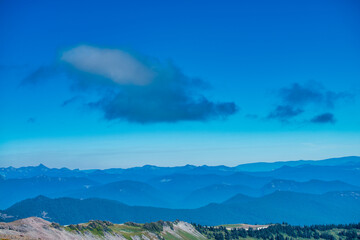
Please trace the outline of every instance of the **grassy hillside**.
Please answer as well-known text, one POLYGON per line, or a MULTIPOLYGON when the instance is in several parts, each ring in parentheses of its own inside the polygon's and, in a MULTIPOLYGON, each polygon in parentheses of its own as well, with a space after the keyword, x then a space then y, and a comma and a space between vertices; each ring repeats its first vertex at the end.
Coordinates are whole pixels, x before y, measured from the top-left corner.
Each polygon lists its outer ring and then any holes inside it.
POLYGON ((138 240, 142 239, 149 240, 204 240, 207 238, 196 231, 192 224, 180 221, 169 222, 161 221, 141 224, 130 222, 123 224, 114 224, 108 221, 93 220, 86 223, 63 226, 56 223, 51 223, 40 218, 32 217, 8 223, 4 223, 0 222, 0 239, 4 239, 8 240, 13 239, 37 239, 50 240, 54 239, 71 240, 96 240, 100 239, 123 240, 138 240))
POLYGON ((184 222, 176 221, 175 222, 163 221, 141 224, 130 222, 123 224, 113 224, 107 221, 91 221, 84 224, 70 225, 63 227, 66 231, 73 233, 80 233, 86 235, 86 233, 90 233, 95 236, 104 237, 108 235, 120 235, 127 239, 131 240, 140 237, 144 238, 143 236, 149 239, 161 239, 170 240, 181 239, 188 240, 203 239, 207 239, 200 234, 194 229, 192 225, 184 222))

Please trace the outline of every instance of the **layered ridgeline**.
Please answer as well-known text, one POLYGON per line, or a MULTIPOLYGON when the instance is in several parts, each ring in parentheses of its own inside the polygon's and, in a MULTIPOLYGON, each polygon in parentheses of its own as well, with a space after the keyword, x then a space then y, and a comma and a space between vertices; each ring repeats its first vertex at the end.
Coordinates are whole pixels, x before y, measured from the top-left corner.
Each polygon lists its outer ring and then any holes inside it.
POLYGON ((129 221, 137 222, 141 223, 162 220, 167 221, 174 221, 177 219, 188 222, 195 222, 204 225, 215 225, 235 223, 265 224, 286 222, 297 225, 324 224, 329 224, 334 223, 338 224, 360 222, 360 192, 332 192, 319 195, 279 191, 263 197, 254 198, 239 194, 220 204, 213 203, 203 207, 194 209, 175 209, 126 205, 117 201, 104 199, 84 199, 62 198, 52 199, 42 196, 22 201, 3 211, 0 211, 0 215, 4 221, 8 221, 35 216, 39 217, 62 224, 74 224, 88 221, 94 219, 105 220, 117 223, 123 223, 129 221))
POLYGON ((0 168, 0 195, 6 197, 0 197, 1 220, 7 221, 34 216, 46 218, 65 224, 84 222, 94 219, 108 220, 118 223, 129 221, 144 222, 179 219, 190 222, 211 225, 239 222, 253 223, 288 222, 294 224, 350 223, 359 221, 360 157, 345 157, 318 161, 300 161, 244 164, 235 167, 217 166, 202 166, 164 167, 148 166, 125 169, 77 170, 48 168, 44 166, 13 168, 14 167, 0 168))

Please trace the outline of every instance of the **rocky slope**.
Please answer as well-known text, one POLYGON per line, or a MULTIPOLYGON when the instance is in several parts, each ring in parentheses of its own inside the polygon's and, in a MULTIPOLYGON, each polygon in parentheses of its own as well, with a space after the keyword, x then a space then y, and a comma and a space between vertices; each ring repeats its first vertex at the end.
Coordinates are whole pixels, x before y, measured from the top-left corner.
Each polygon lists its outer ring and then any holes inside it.
POLYGON ((40 239, 45 240, 59 239, 72 240, 85 240, 108 239, 113 240, 117 239, 126 240, 148 240, 167 239, 171 240, 178 239, 185 239, 189 240, 196 239, 207 239, 202 235, 190 224, 182 221, 168 222, 161 221, 152 223, 140 224, 130 222, 123 224, 116 224, 106 221, 91 221, 87 223, 74 225, 62 226, 58 224, 49 222, 43 219, 35 217, 31 217, 29 218, 23 219, 8 223, 4 223, 0 222, 0 239, 15 239, 36 240, 40 239))

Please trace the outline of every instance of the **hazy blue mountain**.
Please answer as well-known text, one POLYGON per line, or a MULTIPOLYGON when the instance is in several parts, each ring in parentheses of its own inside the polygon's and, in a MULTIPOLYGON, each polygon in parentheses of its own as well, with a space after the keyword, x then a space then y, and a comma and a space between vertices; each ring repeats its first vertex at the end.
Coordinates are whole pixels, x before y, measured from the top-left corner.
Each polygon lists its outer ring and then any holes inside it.
POLYGON ((97 169, 83 170, 76 169, 72 170, 67 168, 49 168, 43 165, 15 168, 14 167, 0 168, 0 175, 6 179, 19 178, 28 178, 43 175, 57 177, 86 177, 105 183, 124 180, 147 181, 154 178, 178 174, 193 175, 220 175, 224 176, 233 174, 239 172, 267 172, 275 170, 285 166, 294 167, 303 165, 322 166, 356 165, 360 165, 360 157, 350 157, 334 158, 316 161, 310 160, 306 160, 266 163, 262 162, 256 163, 242 164, 235 167, 219 166, 196 166, 190 165, 175 167, 159 167, 150 165, 146 165, 141 167, 135 167, 126 169, 118 168, 114 168, 102 170, 97 169))
POLYGON ((318 194, 337 191, 360 191, 360 187, 352 185, 339 181, 330 181, 312 180, 305 182, 298 182, 290 180, 282 180, 276 179, 265 185, 261 190, 262 194, 265 195, 272 193, 276 191, 288 191, 305 193, 318 194))
POLYGON ((39 196, 35 198, 22 201, 14 205, 6 210, 1 212, 0 216, 4 216, 5 213, 8 216, 14 216, 14 218, 6 218, 5 221, 9 221, 26 216, 37 216, 48 220, 57 222, 61 224, 69 224, 85 222, 87 221, 85 219, 110 220, 116 223, 123 223, 128 221, 139 222, 149 222, 156 219, 172 219, 182 211, 162 208, 129 206, 114 200, 100 199, 96 198, 80 200, 81 199, 65 198, 51 199, 43 196, 39 196))
POLYGON ((92 186, 97 185, 97 183, 88 179, 84 178, 73 178, 75 177, 68 178, 56 177, 40 176, 35 177, 22 179, 9 179, 0 181, 0 191, 1 195, 0 200, 0 208, 6 208, 19 201, 22 200, 40 195, 55 196, 64 196, 67 191, 82 189, 92 186))
POLYGON ((37 166, 22 167, 18 168, 10 167, 4 168, 0 168, 0 175, 4 177, 6 179, 12 179, 29 178, 39 176, 61 177, 84 177, 87 175, 78 169, 71 170, 67 168, 60 168, 62 169, 54 168, 49 168, 41 164, 37 166))
POLYGON ((236 196, 224 203, 223 205, 228 205, 235 215, 242 215, 246 210, 245 214, 249 214, 254 221, 265 222, 279 222, 283 221, 291 223, 303 224, 326 223, 359 222, 360 204, 359 192, 336 192, 319 195, 279 191, 278 191, 260 198, 255 198, 251 200, 244 198, 244 196, 236 196))
POLYGON ((115 168, 102 170, 103 172, 113 174, 121 174, 124 176, 130 177, 135 175, 138 176, 145 176, 155 178, 153 177, 175 174, 206 174, 228 175, 237 171, 234 168, 220 165, 221 166, 206 166, 208 165, 198 166, 190 165, 171 167, 161 167, 150 165, 144 165, 146 166, 123 169, 115 168))
POLYGON ((229 205, 230 204, 237 205, 241 205, 248 202, 253 201, 257 198, 255 197, 251 197, 240 193, 233 196, 222 203, 223 204, 229 205))
POLYGON ((240 192, 248 194, 254 195, 254 190, 249 187, 239 185, 243 184, 260 187, 271 181, 271 178, 256 177, 240 173, 229 175, 194 175, 176 174, 159 178, 155 178, 147 183, 128 180, 124 180, 113 182, 119 178, 118 174, 111 174, 95 171, 87 175, 91 179, 83 178, 58 178, 43 176, 20 179, 11 179, 0 181, 0 193, 5 193, 10 192, 7 198, 0 199, 0 208, 5 208, 21 200, 39 195, 43 195, 53 197, 66 197, 85 198, 100 197, 104 199, 116 200, 130 205, 153 206, 157 206, 177 208, 198 207, 214 202, 218 203, 240 192), (223 189, 215 187, 211 193, 211 187, 205 191, 210 190, 209 194, 199 192, 189 200, 184 200, 190 193, 199 189, 208 187, 211 184, 227 186, 223 189), (16 188, 18 191, 11 191, 16 188))
POLYGON ((248 173, 254 176, 269 177, 276 179, 284 179, 298 181, 309 181, 315 179, 325 181, 341 181, 346 183, 352 185, 360 186, 360 173, 359 169, 360 167, 360 163, 349 163, 344 165, 332 166, 322 166, 308 165, 304 165, 293 167, 284 166, 280 168, 273 171, 265 172, 258 172, 248 173))
POLYGON ((39 197, 22 201, 1 212, 2 217, 7 216, 6 221, 33 216, 43 217, 48 220, 65 224, 86 222, 92 219, 107 220, 117 223, 122 223, 127 221, 142 222, 149 222, 159 220, 168 220, 172 221, 178 219, 190 222, 196 222, 205 225, 216 225, 230 223, 256 223, 260 224, 264 223, 287 222, 293 224, 301 224, 349 223, 360 221, 360 192, 335 192, 318 195, 279 191, 259 198, 253 198, 242 195, 238 195, 221 204, 212 204, 196 209, 173 209, 146 207, 129 206, 112 200, 96 199, 87 199, 83 200, 68 198, 51 199, 44 197, 39 197))
POLYGON ((247 171, 251 172, 272 171, 281 167, 286 166, 294 167, 302 165, 326 166, 333 166, 350 164, 355 163, 360 163, 360 157, 356 156, 351 156, 347 157, 333 158, 322 160, 306 160, 288 161, 270 162, 272 163, 263 162, 251 163, 238 165, 236 168, 237 171, 247 171))
MULTIPOLYGON (((287 191, 319 194, 334 191, 358 191, 360 186, 360 166, 359 157, 345 157, 347 158, 330 159, 317 162, 306 161, 306 165, 292 166, 283 166, 272 171, 258 172, 236 172, 237 167, 233 168, 222 166, 202 166, 198 167, 190 165, 179 167, 159 167, 148 165, 141 167, 123 169, 89 170, 51 169, 41 165, 34 167, 12 168, 0 168, 0 194, 8 196, 0 199, 0 208, 5 208, 21 200, 39 195, 54 197, 68 197, 85 198, 98 197, 115 200, 131 205, 135 205, 177 208, 194 208, 213 203, 219 203, 239 193, 249 196, 262 196, 277 191, 287 191), (322 166, 324 163, 332 166, 322 166)), ((296 164, 304 163, 304 161, 297 161, 296 164)))
POLYGON ((183 205, 185 207, 192 208, 201 207, 206 205, 210 203, 221 203, 237 194, 241 193, 248 196, 258 196, 261 192, 260 190, 240 185, 216 184, 214 184, 194 191, 189 194, 184 200, 183 205))
POLYGON ((130 205, 147 206, 169 206, 163 193, 149 185, 144 183, 132 181, 120 181, 103 185, 90 187, 76 191, 68 195, 69 197, 84 198, 93 198, 100 197, 104 199, 116 200, 123 203, 130 205))
POLYGON ((162 190, 177 191, 182 191, 180 192, 187 191, 185 192, 190 191, 221 181, 221 176, 213 174, 214 175, 202 175, 200 176, 196 175, 178 174, 174 174, 172 175, 168 175, 155 178, 149 181, 149 185, 150 184, 162 190))
MULTIPOLYGON (((261 188, 257 189, 241 185, 220 184, 216 184, 197 189, 188 194, 184 193, 185 189, 181 189, 181 187, 192 189, 194 184, 190 186, 186 185, 170 185, 174 188, 171 190, 165 189, 159 190, 145 183, 133 181, 122 181, 75 190, 71 194, 63 195, 64 196, 79 198, 92 198, 101 196, 101 198, 106 199, 116 200, 129 205, 180 208, 195 208, 204 206, 211 203, 220 203, 228 199, 237 194, 241 194, 254 197, 261 196, 272 193, 276 191, 288 191, 318 194, 334 191, 359 191, 360 187, 353 186, 339 181, 333 181, 329 182, 316 180, 312 180, 307 182, 297 182, 289 180, 273 180, 261 188)), ((193 175, 187 176, 190 180, 194 181, 193 175)), ((184 183, 190 183, 182 178, 180 180, 184 183)), ((240 175, 235 174, 235 179, 240 175)), ((223 176, 219 178, 223 181, 223 176)))
POLYGON ((223 166, 197 166, 189 165, 177 167, 159 167, 150 165, 146 165, 141 167, 135 167, 126 169, 118 168, 114 168, 102 170, 96 169, 84 170, 63 168, 59 169, 55 168, 49 168, 41 164, 37 166, 34 166, 15 168, 14 167, 0 168, 0 174, 1 178, 9 179, 16 178, 28 178, 43 175, 47 176, 68 177, 84 177, 93 178, 102 182, 107 183, 114 181, 125 180, 129 180, 146 181, 152 178, 174 174, 207 174, 228 175, 237 172, 235 168, 223 166))
POLYGON ((174 191, 182 193, 189 193, 198 189, 206 187, 212 185, 216 184, 237 185, 242 185, 248 187, 254 188, 258 188, 263 186, 271 181, 273 179, 270 177, 262 177, 252 176, 245 173, 236 173, 229 175, 217 175, 213 174, 205 175, 197 175, 177 174, 166 176, 164 176, 152 179, 149 183, 154 186, 161 190, 168 191, 174 191))
POLYGON ((107 173, 102 170, 96 170, 87 174, 87 178, 100 183, 105 184, 113 182, 121 181, 126 180, 133 180, 137 178, 138 176, 127 177, 122 175, 123 174, 113 174, 107 173))
MULTIPOLYGON (((238 167, 215 166, 202 166, 198 167, 190 165, 178 167, 158 167, 149 165, 127 169, 85 170, 71 170, 66 168, 56 169, 51 169, 41 165, 35 167, 9 168, 0 168, 0 194, 7 197, 0 198, 0 208, 4 209, 19 201, 40 195, 51 197, 63 197, 88 198, 99 197, 105 199, 116 200, 132 206, 136 205, 173 208, 196 208, 213 203, 220 203, 238 194, 254 197, 263 196, 278 191, 287 191, 303 193, 320 194, 337 191, 360 191, 360 166, 359 157, 347 157, 345 158, 329 159, 321 161, 305 161, 287 162, 296 166, 282 166, 271 171, 253 172, 239 172, 238 167)), ((285 163, 272 163, 277 167, 285 163)))
MULTIPOLYGON (((360 219, 359 212, 360 214, 360 192, 336 192, 319 195, 278 191, 271 194, 258 198, 251 198, 240 194, 228 200, 219 206, 227 212, 229 216, 224 215, 223 220, 231 219, 235 222, 269 223, 280 222, 284 221, 290 223, 302 224, 332 223, 358 222, 360 219)), ((217 217, 222 215, 220 210, 217 217)))

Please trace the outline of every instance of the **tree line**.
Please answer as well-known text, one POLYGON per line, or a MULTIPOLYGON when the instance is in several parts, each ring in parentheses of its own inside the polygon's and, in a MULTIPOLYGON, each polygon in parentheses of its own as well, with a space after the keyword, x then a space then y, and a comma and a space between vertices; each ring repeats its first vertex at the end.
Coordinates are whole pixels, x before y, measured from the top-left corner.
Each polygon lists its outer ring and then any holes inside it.
POLYGON ((335 240, 339 239, 344 240, 349 240, 360 239, 360 223, 356 224, 341 224, 337 225, 333 224, 323 225, 299 226, 293 226, 286 223, 281 224, 273 224, 266 228, 255 230, 257 229, 250 228, 246 230, 242 228, 233 228, 230 230, 223 226, 214 227, 212 226, 203 226, 199 224, 193 224, 197 231, 198 231, 210 239, 221 240, 231 240, 251 238, 269 240, 290 240, 302 238, 307 239, 316 239, 335 240))

